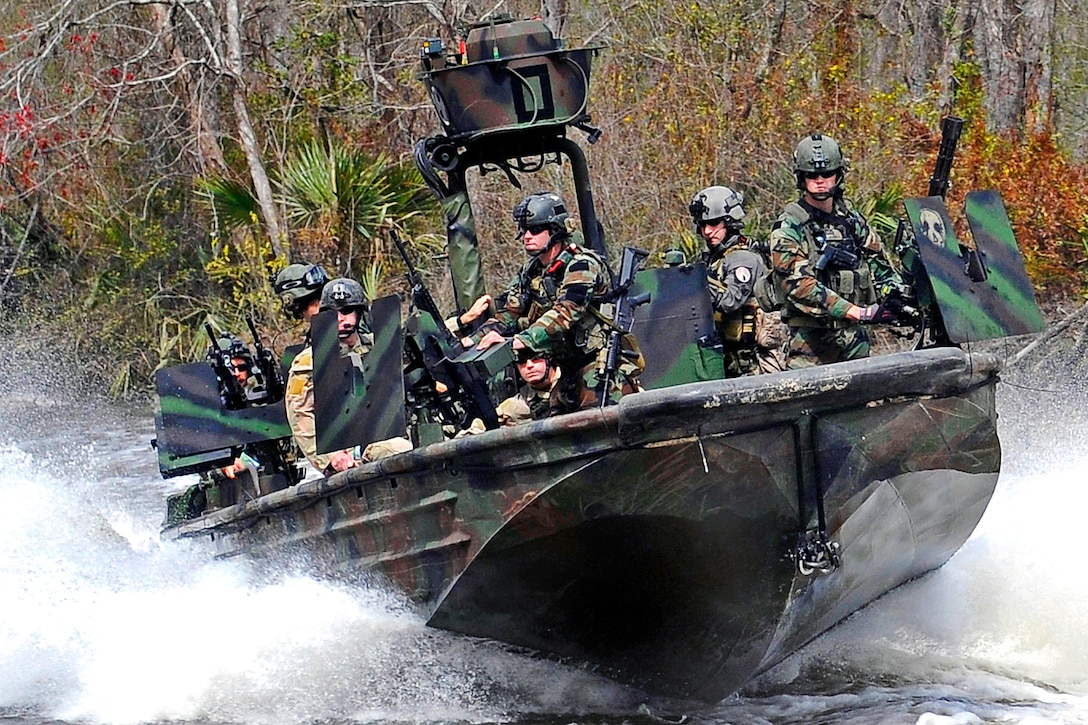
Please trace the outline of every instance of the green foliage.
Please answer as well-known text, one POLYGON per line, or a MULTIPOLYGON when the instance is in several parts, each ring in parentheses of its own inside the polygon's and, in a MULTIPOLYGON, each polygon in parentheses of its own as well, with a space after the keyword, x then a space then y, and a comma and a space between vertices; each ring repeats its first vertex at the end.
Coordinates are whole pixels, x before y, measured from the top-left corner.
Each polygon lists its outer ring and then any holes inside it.
POLYGON ((368 240, 386 223, 391 212, 405 218, 415 213, 404 208, 405 197, 411 199, 416 189, 394 189, 386 175, 386 168, 391 165, 383 155, 373 160, 362 153, 336 145, 329 148, 318 142, 309 142, 291 154, 283 166, 278 186, 280 200, 286 209, 290 220, 299 226, 325 229, 334 235, 339 233, 356 234, 368 240))
POLYGON ((234 229, 257 226, 259 218, 259 206, 255 196, 248 186, 229 179, 205 179, 198 181, 197 192, 211 208, 225 229, 234 229))
POLYGON ((381 260, 374 260, 367 267, 358 277, 358 279, 365 295, 368 300, 373 300, 381 296, 381 287, 384 277, 384 266, 381 260))
MULTIPOLYGON (((405 228, 425 212, 435 213, 435 206, 415 168, 382 155, 373 158, 364 152, 335 143, 327 145, 310 140, 289 154, 273 179, 278 202, 285 211, 292 230, 291 258, 324 264, 333 273, 351 276, 370 275, 375 292, 381 287, 387 253, 381 231, 386 228, 405 228)), ((227 285, 233 299, 240 304, 255 302, 245 290, 254 287, 245 281, 270 274, 271 250, 247 233, 242 241, 219 244, 206 268, 211 278, 227 285)), ((203 182, 204 198, 227 228, 256 229, 256 198, 250 188, 222 178, 203 182)))
POLYGON ((875 194, 859 199, 855 206, 866 218, 875 232, 887 243, 894 237, 902 214, 899 204, 905 195, 901 185, 897 183, 893 183, 875 194))
MULTIPOLYGON (((966 37, 946 79, 936 63, 919 75, 902 62, 915 36, 867 14, 855 3, 826 0, 788 5, 789 17, 779 17, 780 4, 727 0, 713 6, 645 0, 604 0, 575 7, 566 24, 567 46, 576 45, 578 32, 611 45, 595 59, 590 111, 605 135, 587 154, 598 212, 613 247, 633 242, 657 252, 679 244, 691 260, 704 249, 687 219, 686 204, 695 190, 712 183, 726 184, 745 193, 749 237, 764 238, 783 205, 796 195, 788 160, 798 137, 817 130, 836 136, 852 161, 847 192, 887 241, 893 235, 900 197, 922 195, 937 151, 939 118, 950 108, 968 121, 955 165, 949 204, 955 218, 966 190, 1001 189, 1033 280, 1047 290, 1062 293, 1088 290, 1088 204, 1083 196, 1088 168, 1071 158, 1057 133, 996 135, 987 124, 982 70, 966 37)), ((45 23, 29 5, 6 22, 0 54, 13 90, 0 107, 0 252, 9 260, 30 230, 14 271, 24 303, 63 308, 61 330, 76 329, 74 343, 119 393, 147 386, 152 369, 203 355, 203 321, 243 334, 247 310, 273 341, 288 326, 270 290, 268 275, 289 261, 275 258, 262 236, 227 83, 209 72, 204 39, 176 35, 177 47, 129 32, 149 17, 126 6, 102 7, 97 33, 62 18, 45 23), (206 139, 187 126, 198 116, 211 122, 206 139), (166 47, 185 54, 184 74, 166 47), (186 92, 200 87, 200 104, 186 92)), ((351 10, 320 4, 293 5, 247 18, 246 100, 278 204, 287 213, 290 258, 324 263, 331 273, 356 276, 374 298, 398 283, 400 263, 383 238, 386 228, 401 228, 422 263, 443 251, 442 217, 409 160, 414 141, 439 131, 417 72, 418 35, 445 32, 421 6, 372 3, 351 10)), ((501 173, 471 181, 490 291, 501 287, 510 275, 509 220, 511 189, 501 173)), ((555 183, 565 169, 519 177, 530 189, 555 183)), ((936 19, 949 41, 959 23, 951 7, 936 19)), ((537 10, 519 1, 509 9, 523 15, 537 10)), ((451 27, 471 17, 448 18, 451 27)))

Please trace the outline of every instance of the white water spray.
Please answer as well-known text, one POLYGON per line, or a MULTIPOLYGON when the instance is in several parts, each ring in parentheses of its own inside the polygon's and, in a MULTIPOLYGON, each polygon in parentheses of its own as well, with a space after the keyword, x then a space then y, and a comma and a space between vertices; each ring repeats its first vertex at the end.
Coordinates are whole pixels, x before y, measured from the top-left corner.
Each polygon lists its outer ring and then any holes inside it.
MULTIPOLYGON (((319 580, 297 570, 269 576, 242 560, 216 561, 199 544, 158 541, 165 493, 192 481, 161 481, 150 449, 133 450, 132 429, 128 429, 128 449, 116 448, 115 432, 99 428, 93 436, 109 445, 88 443, 76 451, 85 460, 52 466, 40 435, 32 445, 0 444, 0 509, 4 519, 0 553, 0 713, 116 725, 168 720, 250 723, 291 723, 333 720, 418 722, 491 721, 506 719, 509 709, 566 709, 573 702, 595 710, 627 705, 623 688, 589 674, 507 652, 498 645, 473 641, 426 628, 420 615, 397 594, 375 587, 349 587, 319 580), (127 475, 108 474, 109 461, 125 460, 127 475)), ((63 414, 54 424, 79 423, 63 414)))

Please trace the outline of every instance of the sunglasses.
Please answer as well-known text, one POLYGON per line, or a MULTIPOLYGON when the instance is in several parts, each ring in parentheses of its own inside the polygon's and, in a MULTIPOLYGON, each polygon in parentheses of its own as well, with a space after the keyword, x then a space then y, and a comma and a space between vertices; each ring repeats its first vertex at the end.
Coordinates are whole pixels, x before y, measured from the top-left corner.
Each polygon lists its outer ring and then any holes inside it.
POLYGON ((714 227, 724 223, 726 220, 723 216, 718 218, 704 220, 700 222, 700 227, 714 227))
POLYGON ((547 225, 529 225, 524 228, 525 232, 535 235, 537 235, 549 230, 551 228, 547 225))
POLYGON ((838 170, 827 170, 823 171, 804 172, 804 178, 809 180, 835 178, 839 172, 838 170))

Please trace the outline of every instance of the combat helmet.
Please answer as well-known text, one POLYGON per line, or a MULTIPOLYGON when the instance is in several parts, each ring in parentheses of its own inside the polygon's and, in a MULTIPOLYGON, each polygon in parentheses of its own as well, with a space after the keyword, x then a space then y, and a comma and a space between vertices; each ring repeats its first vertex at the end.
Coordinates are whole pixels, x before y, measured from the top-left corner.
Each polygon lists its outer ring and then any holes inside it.
POLYGON ((796 147, 793 156, 793 169, 795 173, 797 189, 805 191, 805 175, 810 174, 820 174, 835 173, 837 177, 834 194, 841 194, 844 188, 844 178, 847 165, 839 144, 831 137, 818 133, 813 133, 801 140, 796 147))
POLYGON ((309 303, 320 295, 329 278, 325 269, 320 265, 295 263, 287 266, 273 277, 272 281, 274 292, 282 300, 285 310, 296 319, 301 319, 303 312, 309 303))
POLYGON ((518 225, 519 231, 523 233, 527 230, 537 227, 547 227, 551 233, 551 241, 557 241, 570 235, 565 223, 570 215, 563 199, 557 194, 550 192, 543 192, 530 195, 521 201, 513 210, 513 219, 518 225))
POLYGON ((238 337, 228 332, 225 332, 218 335, 216 347, 210 346, 207 355, 208 360, 218 360, 219 355, 224 353, 231 359, 244 359, 252 368, 253 360, 253 356, 247 344, 238 337))
MULTIPOLYGON (((354 331, 365 331, 369 329, 369 323, 367 317, 369 306, 362 287, 358 281, 349 278, 341 277, 329 281, 325 286, 322 292, 320 304, 320 311, 333 310, 346 313, 353 311, 358 313, 355 320, 354 331)), ((340 329, 338 333, 341 338, 351 337, 352 331, 340 329)))
POLYGON ((361 285, 356 280, 341 277, 331 280, 325 286, 321 295, 320 307, 321 311, 333 309, 339 311, 355 309, 365 312, 368 308, 367 301, 361 285))
POLYGON ((719 220, 724 221, 727 228, 739 232, 743 227, 745 212, 743 208, 743 194, 728 187, 715 185, 705 188, 700 191, 694 196, 689 204, 688 209, 696 229, 696 233, 700 233, 702 225, 707 223, 716 224, 719 220))

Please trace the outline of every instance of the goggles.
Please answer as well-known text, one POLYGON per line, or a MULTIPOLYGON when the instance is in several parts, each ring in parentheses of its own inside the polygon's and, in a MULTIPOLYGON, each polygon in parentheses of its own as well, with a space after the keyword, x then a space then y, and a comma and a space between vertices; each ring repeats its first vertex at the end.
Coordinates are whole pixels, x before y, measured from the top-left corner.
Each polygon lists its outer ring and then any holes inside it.
POLYGON ((804 178, 808 180, 825 179, 837 177, 840 172, 837 168, 834 170, 829 170, 806 172, 803 173, 804 178))
POLYGON ((330 279, 325 269, 320 265, 313 265, 300 279, 287 280, 280 285, 281 291, 287 291, 301 287, 312 288, 318 287, 327 283, 330 279))

